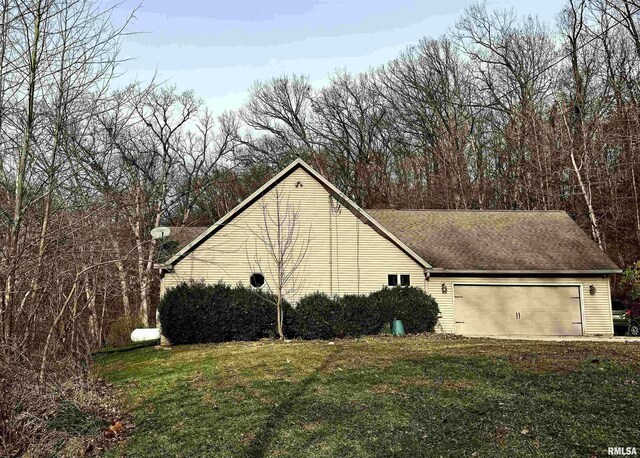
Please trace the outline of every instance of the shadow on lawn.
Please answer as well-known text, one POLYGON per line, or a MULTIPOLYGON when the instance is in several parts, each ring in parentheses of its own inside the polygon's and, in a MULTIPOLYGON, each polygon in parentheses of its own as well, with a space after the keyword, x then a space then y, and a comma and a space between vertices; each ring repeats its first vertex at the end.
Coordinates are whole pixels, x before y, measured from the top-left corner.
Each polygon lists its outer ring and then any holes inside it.
POLYGON ((269 446, 272 440, 276 435, 280 426, 286 419, 289 414, 294 408, 300 399, 319 378, 320 374, 332 364, 342 351, 342 346, 336 346, 334 351, 328 355, 326 359, 307 377, 299 382, 296 387, 278 407, 274 409, 270 416, 258 433, 244 455, 248 458, 261 458, 267 455, 269 446))

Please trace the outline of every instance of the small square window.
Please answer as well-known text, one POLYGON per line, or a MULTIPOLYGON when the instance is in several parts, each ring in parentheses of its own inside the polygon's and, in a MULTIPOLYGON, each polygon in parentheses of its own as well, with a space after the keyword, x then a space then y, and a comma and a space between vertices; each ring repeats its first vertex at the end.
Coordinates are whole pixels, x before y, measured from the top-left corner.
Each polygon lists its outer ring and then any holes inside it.
POLYGON ((408 274, 401 274, 400 277, 400 286, 410 286, 410 275, 408 274))
POLYGON ((394 287, 398 286, 398 275, 396 274, 388 274, 388 286, 390 287, 394 287))

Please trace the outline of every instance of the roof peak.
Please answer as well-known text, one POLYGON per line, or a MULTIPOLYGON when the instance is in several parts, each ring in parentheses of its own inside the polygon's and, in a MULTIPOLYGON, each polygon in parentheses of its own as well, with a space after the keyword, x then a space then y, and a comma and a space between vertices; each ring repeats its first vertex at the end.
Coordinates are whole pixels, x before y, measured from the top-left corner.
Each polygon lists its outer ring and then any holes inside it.
POLYGON ((404 243, 382 225, 372 218, 360 207, 302 159, 298 157, 236 206, 170 258, 164 265, 173 265, 181 260, 192 250, 196 248, 205 240, 247 208, 252 205, 291 174, 300 168, 321 184, 330 194, 357 215, 361 215, 373 227, 386 238, 397 246, 424 268, 432 268, 428 262, 415 253, 404 243))

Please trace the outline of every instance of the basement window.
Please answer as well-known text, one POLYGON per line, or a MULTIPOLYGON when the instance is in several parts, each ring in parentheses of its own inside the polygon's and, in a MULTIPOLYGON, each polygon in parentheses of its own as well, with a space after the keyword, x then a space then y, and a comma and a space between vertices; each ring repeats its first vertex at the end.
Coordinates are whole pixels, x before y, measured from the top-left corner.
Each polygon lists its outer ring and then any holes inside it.
POLYGON ((250 285, 255 288, 259 288, 263 286, 265 282, 264 274, 260 273, 251 273, 249 281, 250 281, 250 285))
POLYGON ((410 274, 388 274, 388 287, 406 286, 410 286, 410 274))

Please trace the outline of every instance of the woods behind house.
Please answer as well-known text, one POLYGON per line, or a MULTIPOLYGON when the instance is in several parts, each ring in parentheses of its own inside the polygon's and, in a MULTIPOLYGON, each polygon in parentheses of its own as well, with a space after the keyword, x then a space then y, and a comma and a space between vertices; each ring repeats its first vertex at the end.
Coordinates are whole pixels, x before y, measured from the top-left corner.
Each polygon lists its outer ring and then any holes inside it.
POLYGON ((115 21, 112 8, 90 0, 0 0, 0 292, 0 345, 23 354, 42 382, 62 367, 70 371, 102 345, 123 343, 134 326, 155 326, 158 242, 151 239, 148 231, 158 225, 207 225, 216 221, 276 171, 298 156, 303 158, 363 207, 474 209, 565 209, 621 267, 631 266, 640 256, 640 4, 637 0, 570 0, 552 25, 508 11, 489 11, 482 3, 468 7, 448 34, 438 39, 421 39, 385 65, 357 75, 338 69, 324 87, 314 87, 305 75, 284 75, 255 83, 245 106, 235 112, 215 113, 195 94, 160 82, 122 84, 120 42, 133 29, 129 19, 115 21))

